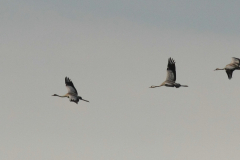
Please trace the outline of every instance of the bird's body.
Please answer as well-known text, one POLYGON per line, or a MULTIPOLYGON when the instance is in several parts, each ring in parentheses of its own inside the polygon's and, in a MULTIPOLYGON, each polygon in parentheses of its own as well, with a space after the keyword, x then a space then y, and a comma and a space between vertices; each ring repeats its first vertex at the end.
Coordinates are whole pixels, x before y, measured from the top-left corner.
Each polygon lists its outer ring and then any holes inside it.
POLYGON ((67 77, 65 77, 65 82, 68 92, 68 93, 62 96, 60 96, 56 94, 52 95, 53 96, 63 97, 61 98, 65 97, 69 98, 70 102, 76 102, 74 103, 78 104, 79 100, 84 100, 82 101, 90 102, 81 98, 83 97, 78 96, 78 93, 71 80, 67 77))
POLYGON ((189 87, 186 85, 182 85, 178 83, 174 82, 176 81, 176 72, 175 61, 171 58, 168 59, 167 75, 166 79, 162 84, 158 86, 153 86, 153 85, 149 88, 154 88, 163 86, 170 87, 177 87, 175 88, 184 87, 189 87))
POLYGON ((229 64, 224 67, 226 68, 218 69, 220 68, 215 69, 215 71, 218 70, 225 70, 228 76, 229 80, 232 78, 232 74, 234 70, 240 70, 240 59, 233 57, 232 58, 232 62, 229 64))

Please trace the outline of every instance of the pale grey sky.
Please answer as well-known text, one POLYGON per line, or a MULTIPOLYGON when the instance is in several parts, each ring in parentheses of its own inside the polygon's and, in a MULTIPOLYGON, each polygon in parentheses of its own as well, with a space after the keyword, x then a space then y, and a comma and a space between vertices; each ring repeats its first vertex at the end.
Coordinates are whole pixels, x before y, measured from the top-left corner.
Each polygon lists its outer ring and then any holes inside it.
POLYGON ((240 156, 240 115, 239 83, 240 71, 234 71, 232 80, 228 80, 226 73, 222 71, 214 72, 214 68, 223 67, 231 61, 231 57, 240 57, 240 42, 239 1, 207 1, 189 2, 184 0, 180 1, 143 1, 129 0, 117 1, 112 0, 92 1, 57 0, 39 1, 34 0, 16 1, 0 1, 0 12, 1 78, 1 101, 0 124, 1 141, 0 146, 0 159, 17 160, 33 159, 38 160, 46 159, 63 160, 67 159, 98 160, 154 160, 158 159, 169 160, 238 160, 240 156), (167 59, 172 56, 176 61, 177 73, 177 81, 190 87, 177 89, 164 87, 152 89, 147 87, 162 83, 166 77, 167 59), (64 98, 52 97, 52 93, 63 94, 67 92, 64 81, 65 76, 70 77, 81 96, 91 103, 81 102, 77 105, 64 98))

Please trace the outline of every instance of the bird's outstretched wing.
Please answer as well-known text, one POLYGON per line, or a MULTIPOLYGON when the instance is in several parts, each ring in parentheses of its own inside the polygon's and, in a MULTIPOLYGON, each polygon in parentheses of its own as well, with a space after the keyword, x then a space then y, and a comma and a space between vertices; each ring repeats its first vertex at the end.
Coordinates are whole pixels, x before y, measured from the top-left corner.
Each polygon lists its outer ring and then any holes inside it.
POLYGON ((65 82, 68 92, 69 93, 78 94, 78 93, 71 80, 67 77, 65 77, 65 82))
POLYGON ((169 81, 174 81, 175 83, 176 79, 176 74, 175 61, 170 57, 168 60, 167 75, 166 80, 169 81))
POLYGON ((238 58, 232 57, 232 59, 231 63, 233 64, 240 65, 240 59, 238 58))
POLYGON ((228 76, 229 79, 233 78, 232 77, 233 70, 226 70, 226 72, 228 76))

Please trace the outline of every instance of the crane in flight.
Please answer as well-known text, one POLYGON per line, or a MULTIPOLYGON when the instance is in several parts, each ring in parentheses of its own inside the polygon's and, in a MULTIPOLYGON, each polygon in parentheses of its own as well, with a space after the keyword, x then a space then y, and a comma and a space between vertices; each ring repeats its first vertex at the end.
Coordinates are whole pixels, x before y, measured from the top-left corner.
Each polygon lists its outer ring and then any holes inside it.
POLYGON ((238 58, 232 57, 232 59, 231 63, 225 66, 226 67, 221 69, 217 68, 216 67, 215 71, 220 70, 225 70, 228 76, 229 81, 232 77, 233 71, 236 70, 240 70, 240 59, 238 58))
POLYGON ((67 77, 65 77, 65 82, 68 92, 68 93, 62 96, 60 96, 56 94, 55 94, 51 96, 56 96, 64 98, 65 97, 69 98, 70 102, 76 102, 74 103, 78 104, 79 100, 84 100, 82 101, 90 102, 81 98, 83 97, 78 96, 78 93, 71 80, 67 77))
POLYGON ((177 87, 175 88, 184 87, 189 87, 186 85, 182 85, 178 83, 174 82, 176 81, 176 72, 175 61, 170 57, 168 60, 167 72, 167 76, 166 79, 161 85, 157 86, 152 85, 150 88, 154 88, 163 86, 170 87, 177 87))

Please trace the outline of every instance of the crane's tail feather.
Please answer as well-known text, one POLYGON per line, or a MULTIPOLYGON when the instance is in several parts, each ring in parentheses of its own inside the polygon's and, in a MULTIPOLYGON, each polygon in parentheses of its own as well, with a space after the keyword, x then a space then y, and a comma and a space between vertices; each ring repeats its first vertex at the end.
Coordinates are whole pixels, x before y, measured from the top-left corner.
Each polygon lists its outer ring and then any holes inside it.
POLYGON ((90 101, 82 99, 81 100, 88 102, 90 101))

